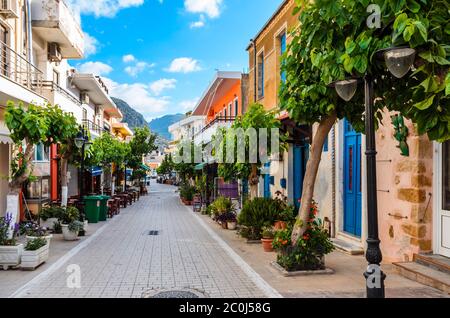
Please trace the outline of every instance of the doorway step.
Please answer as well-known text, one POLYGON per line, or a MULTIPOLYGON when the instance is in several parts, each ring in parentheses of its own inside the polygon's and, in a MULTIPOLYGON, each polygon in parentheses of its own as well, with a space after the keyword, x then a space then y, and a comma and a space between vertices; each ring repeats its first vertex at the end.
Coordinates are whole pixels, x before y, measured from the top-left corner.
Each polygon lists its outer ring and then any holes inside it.
POLYGON ((420 283, 440 290, 446 293, 450 294, 450 259, 439 255, 425 254, 414 254, 414 262, 404 262, 394 263, 395 268, 399 274, 407 278, 420 283))
POLYGON ((365 250, 361 247, 351 243, 338 238, 334 238, 336 239, 332 239, 332 241, 336 249, 350 255, 363 255, 365 250))

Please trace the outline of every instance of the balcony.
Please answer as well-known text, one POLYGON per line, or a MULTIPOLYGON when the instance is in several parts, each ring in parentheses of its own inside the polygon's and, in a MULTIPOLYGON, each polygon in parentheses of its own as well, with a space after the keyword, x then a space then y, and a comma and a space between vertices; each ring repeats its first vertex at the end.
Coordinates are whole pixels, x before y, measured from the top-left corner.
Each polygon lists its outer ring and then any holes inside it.
POLYGON ((32 8, 31 10, 32 26, 34 31, 48 43, 56 43, 60 45, 62 59, 78 59, 83 57, 84 53, 84 36, 79 22, 63 0, 34 0, 31 4, 32 8))
POLYGON ((199 133, 195 134, 193 138, 195 143, 195 144, 199 145, 200 144, 206 144, 212 141, 212 138, 220 128, 230 128, 235 120, 235 117, 216 117, 216 118, 205 126, 199 133))
POLYGON ((95 138, 100 136, 104 133, 112 134, 111 133, 111 132, 103 127, 100 126, 89 120, 84 119, 82 122, 82 125, 85 130, 90 132, 92 137, 95 138))
POLYGON ((24 56, 16 52, 6 44, 0 41, 0 104, 6 104, 7 100, 20 101, 27 103, 35 103, 40 104, 45 103, 45 99, 41 97, 42 91, 42 87, 43 73, 29 62, 24 56))

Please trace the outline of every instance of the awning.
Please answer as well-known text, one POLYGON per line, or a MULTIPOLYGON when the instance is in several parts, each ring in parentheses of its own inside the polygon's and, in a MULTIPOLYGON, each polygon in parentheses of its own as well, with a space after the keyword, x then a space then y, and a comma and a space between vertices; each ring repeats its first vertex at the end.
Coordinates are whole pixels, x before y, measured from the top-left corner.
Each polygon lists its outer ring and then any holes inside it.
POLYGON ((13 143, 12 139, 8 136, 7 136, 0 134, 0 145, 1 143, 8 144, 13 144, 13 143))
POLYGON ((148 165, 143 164, 142 163, 141 168, 147 171, 150 171, 151 170, 150 167, 146 166, 148 165))
POLYGON ((133 169, 126 169, 126 174, 129 176, 133 175, 133 169))
POLYGON ((91 173, 92 177, 100 176, 103 172, 102 168, 100 167, 93 167, 89 170, 91 170, 91 173))
POLYGON ((200 163, 202 164, 199 164, 195 166, 195 170, 203 170, 206 166, 208 164, 204 163, 200 163))

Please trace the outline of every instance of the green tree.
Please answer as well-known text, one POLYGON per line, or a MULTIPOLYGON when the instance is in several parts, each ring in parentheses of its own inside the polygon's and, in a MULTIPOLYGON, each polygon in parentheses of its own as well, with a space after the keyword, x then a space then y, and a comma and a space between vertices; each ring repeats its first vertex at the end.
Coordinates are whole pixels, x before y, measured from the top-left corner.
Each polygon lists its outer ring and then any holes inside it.
MULTIPOLYGON (((227 143, 234 143, 234 154, 232 154, 234 163, 227 163, 225 159, 223 163, 219 164, 219 175, 227 180, 236 179, 248 179, 251 189, 251 197, 257 197, 257 186, 259 182, 259 172, 262 166, 261 156, 257 156, 256 162, 251 162, 250 158, 250 153, 254 152, 260 155, 259 142, 259 129, 267 129, 267 156, 271 156, 273 153, 278 152, 282 149, 271 149, 272 140, 273 137, 270 130, 280 128, 280 122, 276 117, 274 112, 267 112, 261 104, 252 104, 244 115, 236 119, 230 130, 226 129, 219 130, 214 138, 221 138, 221 142, 218 149, 213 149, 216 157, 221 150, 223 158, 227 158, 227 143), (251 129, 256 129, 257 145, 251 145, 249 135, 246 134, 251 129), (249 154, 242 158, 238 158, 238 150, 245 149, 245 154, 249 154), (239 130, 244 133, 245 138, 239 138, 239 134, 236 134, 239 130)), ((280 136, 282 140, 283 142, 283 136, 280 136)), ((280 145, 283 146, 282 142, 280 145)))
POLYGON ((153 151, 157 149, 155 143, 156 139, 156 135, 152 133, 148 127, 141 128, 135 128, 133 139, 129 142, 130 150, 130 156, 128 160, 127 166, 133 169, 139 169, 143 162, 143 157, 149 154, 153 151))
POLYGON ((173 163, 171 154, 166 154, 161 164, 157 169, 157 171, 158 175, 165 176, 165 177, 171 173, 174 169, 174 163, 173 163))
POLYGON ((193 141, 183 140, 178 145, 177 151, 172 159, 173 161, 173 168, 178 174, 184 183, 185 182, 190 179, 194 177, 195 173, 196 159, 196 153, 201 154, 202 149, 202 145, 196 145, 193 141), (186 150, 191 153, 185 153, 186 150))
POLYGON ((318 124, 316 133, 312 141, 310 158, 308 162, 303 187, 302 202, 297 222, 293 232, 292 243, 296 244, 297 240, 305 230, 313 195, 314 187, 325 139, 337 119, 347 118, 357 131, 364 131, 364 117, 363 96, 361 88, 351 102, 343 102, 328 85, 334 81, 356 76, 360 77, 367 74, 376 80, 375 94, 377 111, 377 118, 381 118, 381 110, 385 107, 391 111, 397 111, 414 122, 420 134, 427 134, 431 140, 443 141, 450 139, 450 109, 449 105, 450 91, 449 59, 450 51, 450 6, 448 0, 436 1, 392 0, 342 0, 338 1, 326 0, 309 1, 305 0, 296 0, 297 6, 294 13, 300 12, 299 21, 300 27, 292 31, 292 40, 283 58, 283 69, 286 73, 286 82, 282 84, 280 92, 281 107, 289 111, 291 118, 302 124, 318 124), (416 49, 418 53, 414 65, 414 72, 402 80, 394 78, 377 59, 375 52, 392 45, 397 46, 405 45, 416 49), (368 16, 367 8, 370 3, 379 5, 382 11, 381 15, 383 30, 371 29, 366 24, 368 16))

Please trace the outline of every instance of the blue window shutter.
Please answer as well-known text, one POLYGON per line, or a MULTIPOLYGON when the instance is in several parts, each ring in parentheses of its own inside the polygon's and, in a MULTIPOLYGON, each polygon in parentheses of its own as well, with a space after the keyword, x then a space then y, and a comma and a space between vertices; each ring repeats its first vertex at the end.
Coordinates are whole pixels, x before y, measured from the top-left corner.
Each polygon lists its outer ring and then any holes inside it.
POLYGON ((329 137, 328 134, 325 140, 323 148, 323 152, 328 152, 329 146, 329 137))
MULTIPOLYGON (((281 55, 283 55, 286 51, 286 33, 284 33, 280 38, 280 43, 281 55)), ((284 84, 286 81, 286 72, 282 72, 281 75, 281 79, 284 84)))

